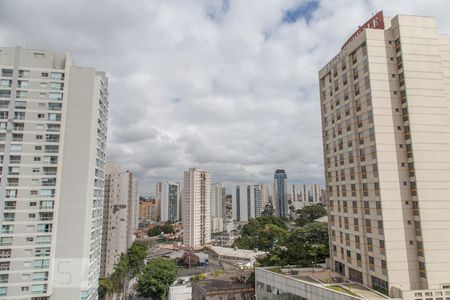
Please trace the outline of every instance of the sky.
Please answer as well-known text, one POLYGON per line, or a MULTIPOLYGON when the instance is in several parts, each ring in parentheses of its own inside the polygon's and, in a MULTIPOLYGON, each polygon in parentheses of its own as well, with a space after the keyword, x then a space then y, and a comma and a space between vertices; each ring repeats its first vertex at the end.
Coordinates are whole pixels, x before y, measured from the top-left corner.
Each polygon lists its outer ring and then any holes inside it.
POLYGON ((138 177, 141 195, 153 195, 156 181, 182 180, 183 171, 193 166, 210 171, 214 182, 221 182, 228 186, 238 183, 272 183, 275 169, 285 169, 290 184, 324 182, 318 82, 318 70, 337 54, 344 41, 362 24, 380 9, 386 15, 407 14, 436 16, 441 33, 450 33, 450 0, 382 0, 378 1, 348 0, 136 0, 129 1, 117 0, 38 0, 0 0, 0 46, 19 46, 70 53, 78 65, 94 67, 107 72, 109 78, 110 108, 107 151, 109 160, 134 173, 138 177))

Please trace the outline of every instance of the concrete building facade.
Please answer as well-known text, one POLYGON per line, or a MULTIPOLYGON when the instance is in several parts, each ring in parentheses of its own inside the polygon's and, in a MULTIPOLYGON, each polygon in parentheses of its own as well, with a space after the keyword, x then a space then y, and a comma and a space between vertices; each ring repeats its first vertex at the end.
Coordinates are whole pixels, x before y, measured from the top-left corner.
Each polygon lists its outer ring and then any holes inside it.
POLYGON ((138 208, 138 193, 137 182, 132 173, 128 171, 124 171, 118 166, 111 164, 107 164, 106 169, 105 192, 105 197, 103 215, 103 226, 101 276, 106 277, 112 274, 115 266, 122 253, 126 253, 127 249, 131 246, 134 241, 134 233, 137 229, 136 217, 138 208))
POLYGON ((211 199, 211 176, 207 171, 195 168, 192 168, 188 171, 184 172, 184 184, 183 225, 183 241, 185 245, 194 248, 202 247, 210 243, 211 239, 211 211, 210 207, 211 199))
POLYGON ((235 196, 232 203, 232 210, 233 220, 241 222, 248 222, 250 219, 255 218, 255 195, 254 190, 252 185, 247 185, 243 184, 236 186, 235 196))
POLYGON ((224 212, 225 208, 224 204, 225 196, 225 188, 219 183, 215 183, 217 184, 212 184, 211 189, 211 202, 210 206, 211 210, 211 233, 217 233, 223 231, 223 225, 225 213, 224 212))
POLYGON ((276 170, 274 175, 273 192, 273 203, 276 215, 279 216, 284 217, 288 215, 288 198, 287 177, 287 173, 283 170, 280 169, 276 170))
POLYGON ((157 184, 156 192, 157 190, 157 199, 159 199, 161 212, 160 215, 160 222, 169 222, 173 223, 181 220, 181 205, 180 184, 177 182, 161 182, 157 184))
POLYGON ((3 212, 0 219, 2 230, 0 237, 0 298, 5 299, 97 299, 97 292, 100 264, 105 174, 104 170, 108 112, 108 80, 104 73, 91 68, 76 66, 70 55, 18 47, 14 48, 0 48, 0 135, 1 167, 0 206, 3 212))
POLYGON ((450 202, 450 120, 449 116, 450 98, 450 36, 438 33, 436 18, 399 15, 392 18, 383 17, 382 12, 377 14, 366 23, 344 44, 340 53, 319 71, 321 99, 323 137, 329 218, 331 263, 334 270, 352 280, 402 299, 440 299, 450 282, 450 202))

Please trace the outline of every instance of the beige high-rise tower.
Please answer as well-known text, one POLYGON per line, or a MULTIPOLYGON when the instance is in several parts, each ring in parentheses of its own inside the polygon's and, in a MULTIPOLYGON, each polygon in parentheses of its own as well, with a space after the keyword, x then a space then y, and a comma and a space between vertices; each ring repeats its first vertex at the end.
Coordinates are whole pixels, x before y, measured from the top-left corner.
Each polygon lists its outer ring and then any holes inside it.
POLYGON ((184 172, 184 183, 183 226, 183 243, 193 248, 197 248, 202 247, 210 243, 211 239, 211 212, 210 208, 211 196, 211 176, 207 171, 194 168, 192 168, 188 171, 184 172))
POLYGON ((108 104, 108 82, 104 73, 91 68, 76 66, 69 55, 40 50, 17 48, 0 48, 0 149, 1 153, 0 216, 0 299, 97 299, 97 291, 100 268, 100 257, 104 187, 104 173, 108 104))
POLYGON ((398 15, 392 18, 385 18, 381 11, 362 26, 342 47, 342 51, 319 72, 320 84, 325 165, 328 199, 331 265, 333 269, 351 279, 403 299, 441 299, 450 292, 442 290, 450 286, 450 36, 438 33, 436 18, 398 15))
POLYGON ((132 173, 128 171, 123 171, 119 166, 109 163, 106 165, 105 188, 105 195, 103 215, 102 252, 101 259, 101 276, 104 277, 110 276, 113 272, 114 268, 122 253, 126 253, 127 249, 131 246, 134 241, 134 233, 138 226, 137 218, 139 197, 138 196, 138 185, 136 180, 132 173))

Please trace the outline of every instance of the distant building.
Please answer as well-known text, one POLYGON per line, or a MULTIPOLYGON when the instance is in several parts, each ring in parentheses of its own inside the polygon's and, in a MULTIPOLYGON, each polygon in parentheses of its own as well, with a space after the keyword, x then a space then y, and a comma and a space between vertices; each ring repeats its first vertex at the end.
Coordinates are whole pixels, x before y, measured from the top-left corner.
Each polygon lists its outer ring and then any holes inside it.
POLYGON ((255 290, 251 285, 237 282, 232 278, 224 276, 219 277, 221 278, 208 278, 196 282, 192 282, 192 300, 222 300, 226 299, 241 300, 254 300, 255 290))
POLYGON ((292 202, 304 202, 305 205, 310 204, 316 204, 321 203, 322 197, 322 189, 320 185, 318 184, 302 184, 298 185, 292 185, 289 192, 291 196, 292 202))
POLYGON ((243 222, 248 222, 250 219, 255 218, 256 208, 255 192, 255 188, 251 185, 236 185, 235 197, 232 202, 233 212, 233 220, 243 222))
POLYGON ((211 205, 210 203, 211 211, 211 233, 215 233, 223 231, 223 223, 225 212, 224 214, 225 206, 224 202, 225 200, 225 188, 219 183, 215 183, 217 184, 212 184, 211 189, 211 205))
POLYGON ((194 168, 192 168, 188 171, 184 172, 184 203, 183 207, 184 211, 183 224, 183 242, 188 246, 195 248, 202 247, 210 243, 211 239, 211 212, 210 208, 211 198, 211 176, 207 171, 194 168))
POLYGON ((224 216, 224 206, 225 192, 225 188, 219 183, 214 183, 216 184, 212 184, 211 189, 211 215, 212 217, 216 217, 223 218, 224 216))
POLYGON ((287 186, 287 173, 283 170, 279 169, 274 173, 273 195, 273 199, 275 211, 276 216, 280 216, 283 217, 288 216, 288 201, 287 197, 288 193, 287 186))
POLYGON ((149 202, 151 203, 149 208, 150 220, 155 222, 159 222, 160 221, 161 213, 161 203, 160 199, 154 198, 156 199, 153 199, 149 202))
POLYGON ((261 192, 261 213, 268 205, 272 205, 271 200, 271 198, 269 184, 257 184, 258 188, 261 192))
POLYGON ((156 199, 159 200, 161 212, 160 213, 160 222, 169 222, 174 223, 180 221, 181 217, 181 207, 180 184, 176 182, 159 182, 156 186, 156 199))
POLYGON ((118 166, 108 163, 106 167, 105 196, 103 215, 103 221, 101 267, 101 277, 107 277, 112 273, 115 265, 121 254, 125 252, 130 247, 134 240, 134 233, 137 228, 137 219, 138 201, 137 182, 130 171, 122 171, 118 166))
POLYGON ((141 196, 139 203, 139 210, 138 214, 139 222, 146 221, 150 220, 150 207, 154 199, 146 199, 142 197, 141 196))

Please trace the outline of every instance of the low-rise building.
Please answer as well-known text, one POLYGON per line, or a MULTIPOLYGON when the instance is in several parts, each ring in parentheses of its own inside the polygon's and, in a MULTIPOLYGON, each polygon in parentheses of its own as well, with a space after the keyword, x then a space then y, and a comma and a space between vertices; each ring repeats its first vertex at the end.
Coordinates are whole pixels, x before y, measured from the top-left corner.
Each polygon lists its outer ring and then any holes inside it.
POLYGON ((244 300, 251 300, 255 299, 255 292, 254 288, 250 285, 238 282, 229 277, 221 277, 219 278, 209 278, 196 282, 192 282, 192 300, 221 300, 225 299, 244 300))
POLYGON ((223 232, 224 230, 224 219, 220 217, 212 217, 211 220, 211 231, 212 235, 214 233, 223 232))
POLYGON ((287 299, 310 300, 363 300, 365 299, 376 300, 393 299, 366 287, 358 283, 347 281, 344 277, 337 273, 321 267, 317 268, 307 268, 287 267, 283 268, 277 267, 269 267, 265 268, 256 268, 255 275, 256 300, 282 300, 287 299))
POLYGON ((190 283, 185 283, 187 284, 180 284, 174 285, 169 288, 168 296, 168 300, 191 300, 192 298, 192 288, 190 283))
POLYGON ((218 246, 231 247, 234 243, 235 240, 239 237, 235 232, 231 232, 223 231, 224 232, 220 232, 212 234, 212 244, 216 246, 218 246))
POLYGON ((213 268, 221 268, 225 270, 239 269, 245 266, 249 267, 253 267, 254 263, 255 263, 257 258, 266 255, 266 253, 261 251, 247 250, 232 248, 213 246, 209 246, 207 251, 209 255, 209 265, 213 268))

